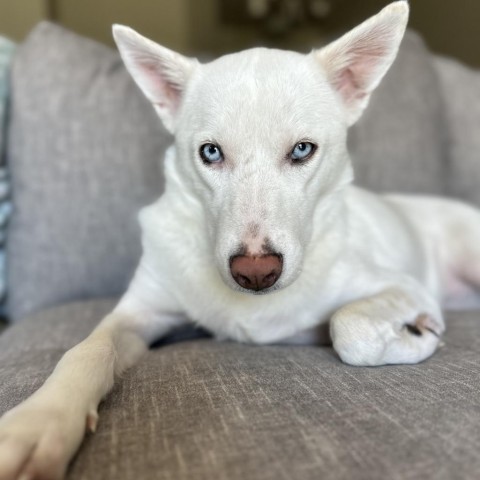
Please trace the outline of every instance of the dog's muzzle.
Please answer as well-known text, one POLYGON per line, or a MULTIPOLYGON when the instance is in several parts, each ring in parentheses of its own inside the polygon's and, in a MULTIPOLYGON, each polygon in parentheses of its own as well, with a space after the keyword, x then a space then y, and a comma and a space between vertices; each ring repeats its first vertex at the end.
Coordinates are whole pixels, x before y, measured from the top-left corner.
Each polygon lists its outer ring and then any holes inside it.
POLYGON ((259 291, 267 289, 273 286, 277 281, 282 273, 283 263, 283 257, 279 254, 268 254, 266 255, 253 256, 249 255, 238 255, 230 258, 230 269, 232 276, 238 285, 249 290, 259 291))

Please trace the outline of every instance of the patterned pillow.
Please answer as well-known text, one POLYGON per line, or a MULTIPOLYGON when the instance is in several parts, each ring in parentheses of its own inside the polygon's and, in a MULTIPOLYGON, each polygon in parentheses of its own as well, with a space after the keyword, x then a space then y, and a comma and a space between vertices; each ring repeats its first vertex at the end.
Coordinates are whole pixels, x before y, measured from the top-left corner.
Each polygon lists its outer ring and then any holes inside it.
MULTIPOLYGON (((8 112, 9 84, 9 69, 15 48, 14 43, 7 39, 0 36, 0 302, 5 298, 5 252, 4 248, 6 224, 10 214, 11 208, 11 204, 9 200, 9 186, 4 156, 5 152, 5 135, 8 112)), ((4 312, 0 307, 0 313, 4 312)))

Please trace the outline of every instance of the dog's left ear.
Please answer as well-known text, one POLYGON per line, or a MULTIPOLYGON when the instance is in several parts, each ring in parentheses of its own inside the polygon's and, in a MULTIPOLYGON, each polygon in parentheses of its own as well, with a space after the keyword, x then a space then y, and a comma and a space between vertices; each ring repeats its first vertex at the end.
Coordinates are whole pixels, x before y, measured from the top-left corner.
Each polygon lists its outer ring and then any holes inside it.
POLYGON ((366 21, 339 39, 319 50, 312 52, 316 60, 321 64, 327 75, 328 80, 340 96, 346 109, 347 121, 349 126, 357 121, 368 104, 370 96, 390 67, 396 56, 407 25, 409 10, 408 1, 397 1, 384 8, 380 13, 366 21))
POLYGON ((121 25, 114 25, 112 29, 114 38, 126 67, 133 78, 145 95, 152 103, 167 129, 173 134, 175 129, 175 118, 181 102, 182 96, 189 78, 198 64, 198 60, 185 57, 154 42, 142 36, 132 29, 121 25))

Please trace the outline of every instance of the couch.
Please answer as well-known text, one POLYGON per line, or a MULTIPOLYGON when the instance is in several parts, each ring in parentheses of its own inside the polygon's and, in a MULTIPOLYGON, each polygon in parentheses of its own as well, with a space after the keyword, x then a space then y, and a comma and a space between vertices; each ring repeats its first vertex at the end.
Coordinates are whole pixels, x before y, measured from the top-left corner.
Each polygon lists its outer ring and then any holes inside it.
MULTIPOLYGON (((480 479, 480 311, 447 312, 448 331, 438 352, 422 364, 361 368, 344 365, 329 346, 252 346, 211 340, 206 332, 187 328, 154 346, 137 366, 126 372, 101 406, 98 432, 87 436, 69 471, 68 480, 208 480, 314 480, 480 479)), ((171 139, 127 74, 116 52, 50 23, 40 23, 17 50, 10 72, 11 93, 5 158, 10 174, 13 209, 7 236, 7 312, 10 325, 0 336, 0 414, 22 401, 41 385, 64 352, 82 339, 113 306, 127 284, 141 253, 136 211, 162 193, 161 156, 171 139)), ((480 73, 429 52, 419 36, 409 31, 394 66, 374 96, 366 115, 350 132, 349 141, 355 166, 357 183, 377 191, 418 192, 459 197, 480 205, 480 73)))

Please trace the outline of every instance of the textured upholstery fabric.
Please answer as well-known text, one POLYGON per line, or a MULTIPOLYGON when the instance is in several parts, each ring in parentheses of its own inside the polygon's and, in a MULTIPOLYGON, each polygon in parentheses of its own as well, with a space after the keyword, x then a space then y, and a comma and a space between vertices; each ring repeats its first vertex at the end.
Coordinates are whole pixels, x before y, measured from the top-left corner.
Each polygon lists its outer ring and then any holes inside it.
POLYGON ((445 144, 447 138, 442 93, 437 74, 434 68, 432 55, 428 52, 421 38, 413 32, 407 32, 401 46, 399 54, 392 67, 372 97, 370 104, 361 119, 350 131, 350 148, 354 162, 357 183, 375 191, 394 191, 437 194, 444 193, 446 180, 445 169, 448 159, 445 144))
POLYGON ((8 241, 8 305, 11 318, 16 319, 41 308, 75 299, 118 294, 124 290, 140 255, 139 229, 136 220, 137 210, 158 196, 162 187, 160 159, 169 140, 153 110, 128 75, 116 53, 105 47, 48 23, 40 23, 18 51, 13 68, 9 156, 15 212, 10 225, 8 241))
MULTIPOLYGON (((100 409, 100 424, 96 434, 87 438, 71 469, 68 480, 129 480, 133 479, 184 480, 275 480, 279 479, 434 480, 477 480, 480 466, 480 313, 450 314, 444 347, 432 358, 420 365, 358 368, 342 364, 330 348, 273 346, 259 347, 203 340, 178 343, 150 351, 139 365, 127 372, 100 409)), ((0 338, 0 414, 37 389, 66 349, 83 338, 95 324, 114 304, 111 300, 68 305, 42 313, 8 329, 0 338)))
POLYGON ((443 58, 435 58, 435 66, 442 88, 442 95, 444 99, 448 128, 447 137, 450 162, 447 174, 449 179, 448 192, 451 196, 459 197, 474 203, 480 205, 480 95, 480 72, 468 68, 454 60, 443 58))

